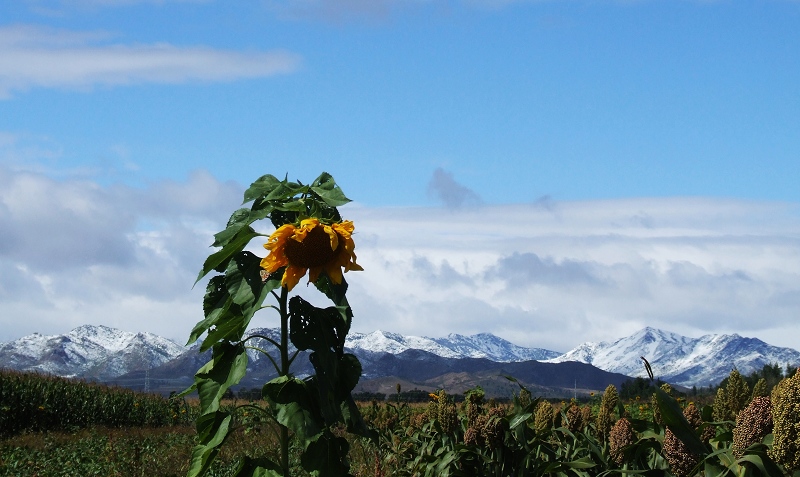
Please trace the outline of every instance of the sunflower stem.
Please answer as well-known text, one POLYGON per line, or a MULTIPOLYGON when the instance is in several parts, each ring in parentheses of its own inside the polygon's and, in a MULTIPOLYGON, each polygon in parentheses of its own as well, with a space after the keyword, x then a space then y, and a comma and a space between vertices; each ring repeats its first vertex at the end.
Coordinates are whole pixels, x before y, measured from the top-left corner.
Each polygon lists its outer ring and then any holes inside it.
MULTIPOLYGON (((281 342, 280 347, 281 363, 280 376, 286 376, 289 374, 289 369, 291 362, 288 355, 289 339, 289 320, 287 303, 288 299, 288 288, 284 285, 281 289, 281 294, 279 299, 279 303, 281 320, 281 342)), ((288 428, 280 424, 281 465, 284 477, 290 477, 289 458, 289 437, 288 428)))

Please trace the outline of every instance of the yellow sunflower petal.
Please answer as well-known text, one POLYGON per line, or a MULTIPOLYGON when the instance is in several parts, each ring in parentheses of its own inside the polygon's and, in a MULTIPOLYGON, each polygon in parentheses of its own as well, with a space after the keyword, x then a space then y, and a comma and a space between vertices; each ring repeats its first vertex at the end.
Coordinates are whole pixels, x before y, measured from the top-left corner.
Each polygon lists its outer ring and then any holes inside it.
POLYGON ((296 286, 300 279, 304 276, 306 272, 305 268, 290 265, 287 266, 283 276, 281 284, 286 287, 289 292, 296 286))
POLYGON ((330 278, 332 283, 337 285, 342 283, 343 277, 342 267, 334 263, 330 263, 325 269, 326 272, 330 278))
POLYGON ((319 277, 320 274, 323 270, 323 266, 318 266, 320 267, 313 267, 308 270, 308 274, 309 278, 308 282, 311 283, 315 283, 319 277))
POLYGON ((335 229, 330 226, 324 225, 324 231, 329 235, 331 245, 331 249, 335 251, 337 249, 339 241, 339 236, 335 230, 335 229))
POLYGON ((295 227, 291 224, 285 224, 280 227, 274 232, 270 236, 264 246, 267 250, 273 250, 277 247, 282 247, 286 240, 291 237, 295 230, 295 227))
POLYGON ((261 268, 265 269, 269 273, 273 273, 282 267, 288 265, 288 261, 284 254, 270 253, 267 257, 263 258, 260 263, 261 268))

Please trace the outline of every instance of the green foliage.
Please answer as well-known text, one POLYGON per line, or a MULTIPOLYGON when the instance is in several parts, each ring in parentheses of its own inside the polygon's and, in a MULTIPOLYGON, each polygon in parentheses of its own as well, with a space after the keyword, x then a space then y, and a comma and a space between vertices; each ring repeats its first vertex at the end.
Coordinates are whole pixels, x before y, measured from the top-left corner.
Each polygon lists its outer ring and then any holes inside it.
POLYGON ((0 438, 30 431, 49 431, 81 429, 97 425, 112 427, 137 426, 164 426, 187 422, 191 419, 190 408, 181 400, 169 400, 159 395, 138 393, 133 391, 64 378, 28 373, 0 370, 0 438))

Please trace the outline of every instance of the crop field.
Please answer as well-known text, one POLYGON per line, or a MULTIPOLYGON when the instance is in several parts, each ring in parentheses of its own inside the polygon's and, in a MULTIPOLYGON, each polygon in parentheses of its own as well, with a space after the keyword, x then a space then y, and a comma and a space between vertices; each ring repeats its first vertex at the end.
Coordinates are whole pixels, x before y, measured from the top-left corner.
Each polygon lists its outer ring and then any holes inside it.
MULTIPOLYGON (((353 436, 338 428, 337 433, 348 438, 350 473, 356 476, 422 476, 426 475, 545 476, 653 475, 674 476, 800 476, 798 457, 800 439, 790 431, 797 418, 781 414, 781 409, 797 410, 796 404, 785 405, 800 396, 800 377, 785 379, 766 398, 764 388, 752 389, 734 374, 715 396, 693 401, 678 395, 665 384, 649 397, 621 400, 613 385, 587 402, 541 400, 522 389, 510 402, 499 403, 485 397, 481 389, 470 390, 459 404, 443 390, 429 395, 427 403, 409 403, 398 400, 361 402, 360 410, 373 433, 372 439, 353 436)), ((192 422, 199 407, 196 403, 32 374, 0 373, 0 403, 3 438, 0 442, 0 476, 185 476, 197 437, 192 422)), ((206 475, 235 476, 244 456, 278 458, 277 426, 269 419, 265 401, 223 401, 236 414, 236 426, 206 475)), ((300 464, 300 450, 298 445, 291 452, 291 475, 308 475, 300 464)))

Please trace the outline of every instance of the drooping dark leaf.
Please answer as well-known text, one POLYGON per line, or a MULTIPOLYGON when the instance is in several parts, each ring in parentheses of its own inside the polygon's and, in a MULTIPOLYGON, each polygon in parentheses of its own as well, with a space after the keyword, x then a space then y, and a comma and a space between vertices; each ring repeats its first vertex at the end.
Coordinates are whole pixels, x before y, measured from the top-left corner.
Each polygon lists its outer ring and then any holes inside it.
POLYGON ((309 443, 301 457, 301 464, 308 472, 314 472, 319 477, 339 477, 352 476, 349 472, 350 467, 346 457, 349 450, 349 445, 346 439, 334 436, 330 431, 327 430, 313 441, 309 443))
POLYGON ((297 222, 300 214, 296 211, 290 211, 278 209, 274 209, 270 215, 270 219, 274 227, 277 229, 286 224, 289 224, 297 222))
POLYGON ((339 357, 343 353, 346 336, 349 326, 344 320, 339 309, 335 307, 329 307, 324 309, 318 308, 298 296, 294 296, 289 300, 290 328, 290 338, 295 347, 300 350, 310 350, 321 352, 332 349, 339 357))
POLYGON ((341 356, 338 372, 338 382, 342 392, 349 394, 355 387, 357 385, 362 373, 362 365, 356 356, 350 353, 346 353, 341 356))

